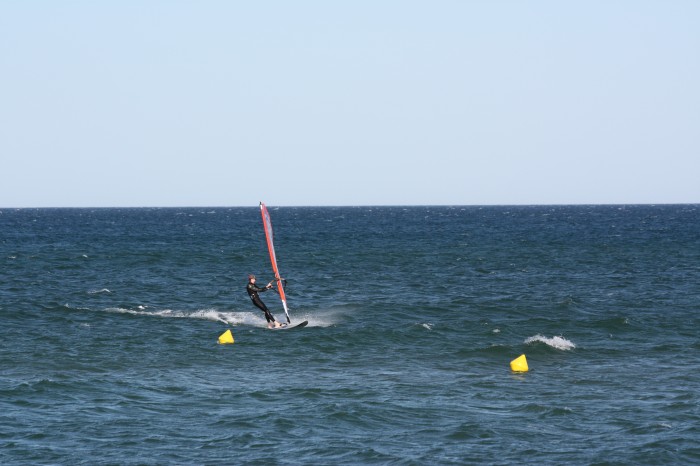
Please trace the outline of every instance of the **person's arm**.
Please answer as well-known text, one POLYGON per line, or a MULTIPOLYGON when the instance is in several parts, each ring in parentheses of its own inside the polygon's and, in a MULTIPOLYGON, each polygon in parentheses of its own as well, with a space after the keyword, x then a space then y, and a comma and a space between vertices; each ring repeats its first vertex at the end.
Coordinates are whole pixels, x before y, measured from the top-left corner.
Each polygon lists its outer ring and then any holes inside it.
POLYGON ((264 292, 268 290, 268 288, 266 287, 261 288, 256 285, 252 284, 249 285, 249 286, 252 291, 259 292, 264 292))

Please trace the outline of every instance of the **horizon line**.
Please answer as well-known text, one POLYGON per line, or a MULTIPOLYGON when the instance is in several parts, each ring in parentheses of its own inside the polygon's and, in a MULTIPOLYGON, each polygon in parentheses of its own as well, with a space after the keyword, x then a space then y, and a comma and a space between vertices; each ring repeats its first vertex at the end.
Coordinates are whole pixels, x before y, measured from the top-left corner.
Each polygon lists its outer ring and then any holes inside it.
MULTIPOLYGON (((614 203, 551 203, 491 204, 350 204, 306 205, 284 204, 269 204, 274 207, 297 208, 338 208, 347 207, 351 208, 372 207, 551 207, 574 206, 645 206, 700 205, 700 202, 654 202, 632 203, 614 203)), ((0 207, 0 210, 49 209, 200 209, 223 208, 259 208, 259 204, 255 205, 175 205, 171 206, 163 205, 153 205, 131 206, 127 205, 115 206, 26 206, 22 207, 14 206, 0 207)))

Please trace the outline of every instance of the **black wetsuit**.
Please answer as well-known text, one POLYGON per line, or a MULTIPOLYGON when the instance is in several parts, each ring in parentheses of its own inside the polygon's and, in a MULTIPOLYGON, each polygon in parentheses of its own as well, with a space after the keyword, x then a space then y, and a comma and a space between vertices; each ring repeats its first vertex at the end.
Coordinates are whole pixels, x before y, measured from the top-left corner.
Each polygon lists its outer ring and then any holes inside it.
POLYGON ((246 289, 254 305, 260 309, 265 313, 265 317, 268 323, 275 322, 275 319, 269 310, 259 297, 258 293, 267 291, 267 288, 262 288, 258 287, 254 284, 249 282, 246 289))

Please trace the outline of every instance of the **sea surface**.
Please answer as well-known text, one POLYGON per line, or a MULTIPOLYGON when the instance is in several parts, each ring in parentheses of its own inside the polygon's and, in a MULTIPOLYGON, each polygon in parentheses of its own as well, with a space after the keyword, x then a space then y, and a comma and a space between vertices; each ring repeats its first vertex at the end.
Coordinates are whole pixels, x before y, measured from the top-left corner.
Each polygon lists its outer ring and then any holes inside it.
MULTIPOLYGON (((288 280, 287 295, 292 323, 309 320, 307 328, 271 331, 244 291, 248 273, 256 273, 261 284, 273 279, 259 208, 0 209, 0 465, 184 464, 309 465, 359 464, 400 465, 465 464, 700 464, 700 205, 626 206, 376 207, 300 208, 269 206, 281 274, 288 280), (530 372, 511 372, 510 361, 525 353, 530 372), (230 328, 236 343, 222 346, 216 340, 230 328)), ((279 320, 285 320, 279 297, 271 291, 261 296, 279 320)))

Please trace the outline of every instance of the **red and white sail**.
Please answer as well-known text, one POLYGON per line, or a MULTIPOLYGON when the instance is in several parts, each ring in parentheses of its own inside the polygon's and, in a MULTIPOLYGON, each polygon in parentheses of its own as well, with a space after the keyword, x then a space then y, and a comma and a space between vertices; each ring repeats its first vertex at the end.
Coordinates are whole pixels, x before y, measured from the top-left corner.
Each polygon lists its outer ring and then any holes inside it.
POLYGON ((281 299, 288 323, 291 322, 290 319, 283 285, 283 281, 280 275, 277 263, 273 240, 273 231, 269 213, 264 203, 260 202, 260 206, 267 243, 269 253, 272 267, 277 285, 277 290, 281 299))

